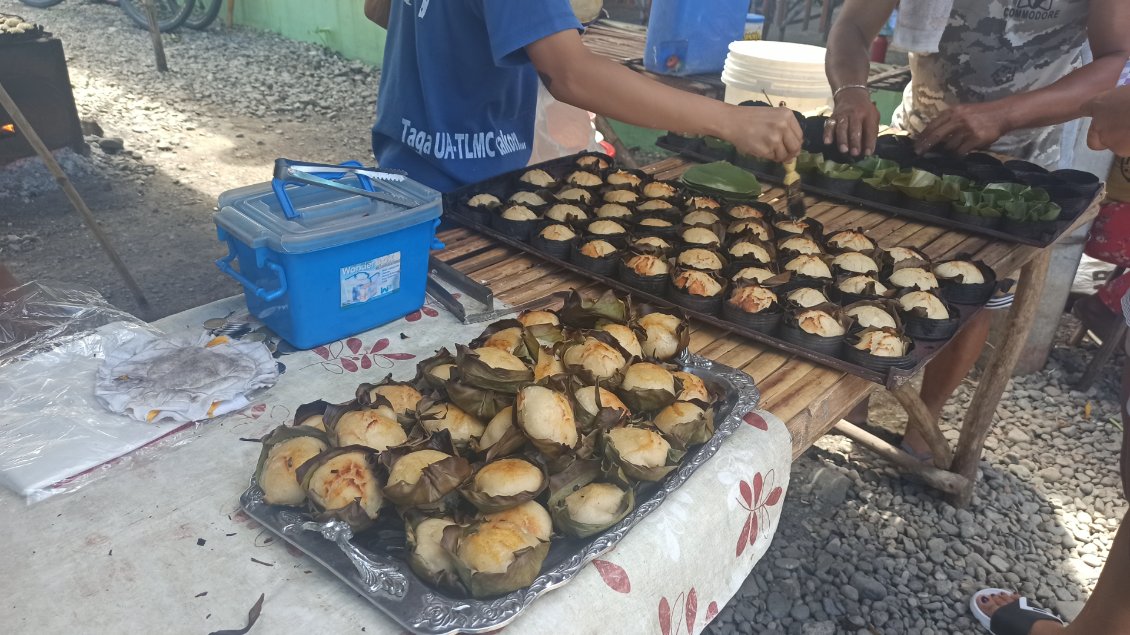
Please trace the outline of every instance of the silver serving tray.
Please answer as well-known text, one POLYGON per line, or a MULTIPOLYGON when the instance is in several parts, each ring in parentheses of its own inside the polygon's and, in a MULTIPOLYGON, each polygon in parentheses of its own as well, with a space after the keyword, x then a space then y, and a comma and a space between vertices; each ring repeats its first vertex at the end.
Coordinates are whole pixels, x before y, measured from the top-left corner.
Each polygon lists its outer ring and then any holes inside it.
POLYGON ((242 509, 264 527, 318 562, 405 629, 420 635, 447 635, 457 633, 482 633, 496 630, 508 624, 541 595, 570 582, 585 565, 614 548, 632 528, 654 511, 718 450, 721 445, 742 423, 742 416, 758 406, 760 395, 751 377, 742 372, 695 355, 686 354, 679 362, 683 369, 700 377, 722 395, 715 407, 715 434, 709 441, 688 453, 679 467, 639 499, 637 509, 597 537, 581 540, 563 539, 554 541, 541 573, 530 586, 491 600, 477 600, 449 596, 419 579, 403 559, 357 546, 348 525, 339 521, 313 523, 308 515, 294 508, 265 504, 261 490, 253 480, 240 499, 242 509))

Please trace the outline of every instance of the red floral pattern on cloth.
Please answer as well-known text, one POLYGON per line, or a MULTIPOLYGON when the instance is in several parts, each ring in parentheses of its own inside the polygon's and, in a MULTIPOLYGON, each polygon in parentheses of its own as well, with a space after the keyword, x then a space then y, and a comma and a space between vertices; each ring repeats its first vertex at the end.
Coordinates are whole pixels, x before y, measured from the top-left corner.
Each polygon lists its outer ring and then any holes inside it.
POLYGON ((660 599, 658 607, 658 618, 661 635, 694 635, 697 626, 704 628, 718 614, 718 606, 716 602, 710 602, 700 626, 698 622, 699 612, 699 604, 698 593, 695 587, 691 587, 688 591, 681 593, 672 600, 665 596, 660 599))
POLYGON ((416 355, 411 353, 384 352, 390 345, 389 338, 381 338, 370 346, 365 345, 360 338, 352 337, 351 338, 315 348, 313 352, 324 361, 318 363, 326 370, 336 374, 353 373, 374 368, 389 369, 397 361, 416 359, 416 355))
MULTIPOLYGON (((1085 253, 1091 257, 1117 266, 1130 268, 1130 203, 1110 203, 1102 207, 1092 226, 1085 248, 1085 253)), ((1122 313, 1121 301, 1130 289, 1130 272, 1104 283, 1095 294, 1116 315, 1122 313)))
MULTIPOLYGON (((414 323, 419 321, 425 317, 432 318, 436 318, 440 316, 439 310, 442 307, 428 295, 426 301, 422 308, 407 315, 404 320, 410 323, 414 323)), ((454 299, 459 299, 462 295, 458 293, 452 293, 454 299)))
POLYGON ((750 481, 739 481, 739 506, 747 515, 736 546, 736 556, 740 557, 748 547, 753 546, 760 536, 770 537, 772 533, 768 508, 773 507, 780 503, 784 493, 783 487, 776 486, 776 475, 773 469, 763 476, 759 471, 750 481), (761 497, 768 491, 764 499, 761 497))
POLYGON ((614 591, 625 594, 630 593, 631 589, 631 584, 627 573, 623 567, 609 561, 600 559, 596 559, 592 563, 604 582, 614 591))

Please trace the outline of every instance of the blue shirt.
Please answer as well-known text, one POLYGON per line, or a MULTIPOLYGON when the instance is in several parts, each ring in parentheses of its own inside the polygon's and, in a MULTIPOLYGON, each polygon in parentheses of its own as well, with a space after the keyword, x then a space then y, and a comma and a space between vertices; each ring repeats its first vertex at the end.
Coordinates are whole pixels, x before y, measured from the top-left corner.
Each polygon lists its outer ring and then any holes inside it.
POLYGON ((526 166, 532 152, 539 79, 524 49, 527 45, 564 30, 581 28, 567 0, 393 0, 372 140, 374 153, 381 167, 406 170, 411 178, 444 192, 526 166))

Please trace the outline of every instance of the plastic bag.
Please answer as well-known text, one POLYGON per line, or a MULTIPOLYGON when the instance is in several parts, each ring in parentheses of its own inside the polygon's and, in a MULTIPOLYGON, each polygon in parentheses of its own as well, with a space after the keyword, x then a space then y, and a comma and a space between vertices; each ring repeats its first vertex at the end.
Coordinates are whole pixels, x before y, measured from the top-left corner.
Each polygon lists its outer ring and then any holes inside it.
POLYGON ((94 377, 106 351, 139 334, 160 332, 130 315, 114 308, 93 290, 54 287, 32 282, 0 296, 0 484, 34 502, 84 485, 109 472, 109 463, 142 447, 162 449, 183 443, 194 435, 177 435, 154 445, 155 441, 179 431, 194 428, 195 424, 145 424, 106 411, 94 398, 94 377))

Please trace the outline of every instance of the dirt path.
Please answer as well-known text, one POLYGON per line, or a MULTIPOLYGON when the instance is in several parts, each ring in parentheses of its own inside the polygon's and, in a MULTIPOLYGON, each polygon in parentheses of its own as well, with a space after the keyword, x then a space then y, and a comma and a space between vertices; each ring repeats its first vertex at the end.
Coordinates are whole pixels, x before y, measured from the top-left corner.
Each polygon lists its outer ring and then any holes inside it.
MULTIPOLYGON (((99 123, 104 137, 122 139, 124 151, 109 155, 101 149, 99 137, 90 136, 91 156, 67 155, 65 162, 83 196, 112 239, 154 306, 152 319, 240 292, 238 286, 217 271, 212 261, 224 254, 211 218, 217 196, 223 191, 269 179, 274 159, 284 157, 315 161, 371 160, 369 137, 377 79, 377 71, 316 47, 249 30, 213 28, 203 33, 189 31, 165 37, 171 72, 163 77, 152 69, 152 53, 147 34, 133 27, 115 6, 69 1, 47 10, 37 10, 13 0, 0 0, 0 13, 15 13, 42 24, 63 40, 80 117, 99 123)), ((36 158, 0 167, 0 258, 22 279, 84 284, 96 288, 117 305, 134 312, 138 307, 91 235, 36 158)))

